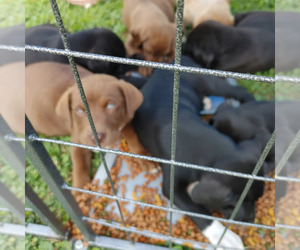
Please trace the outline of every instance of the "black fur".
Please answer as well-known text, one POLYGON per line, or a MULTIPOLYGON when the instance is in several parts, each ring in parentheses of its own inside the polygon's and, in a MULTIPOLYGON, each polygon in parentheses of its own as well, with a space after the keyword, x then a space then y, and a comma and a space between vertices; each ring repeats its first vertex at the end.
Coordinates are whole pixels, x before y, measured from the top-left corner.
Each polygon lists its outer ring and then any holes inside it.
MULTIPOLYGON (((85 30, 73 33, 68 33, 67 36, 71 50, 76 51, 106 55, 120 57, 126 57, 126 51, 122 40, 110 30, 103 28, 92 28, 94 29, 85 30)), ((64 49, 63 43, 57 27, 49 24, 42 25, 33 27, 26 29, 26 44, 60 49, 64 49)), ((120 76, 127 72, 129 68, 127 65, 103 61, 79 58, 75 58, 75 62, 95 73, 104 73, 116 76, 120 76)), ((26 53, 26 65, 41 61, 54 61, 64 63, 68 63, 67 57, 48 53, 35 52, 27 50, 26 53)))
POLYGON ((268 12, 252 12, 248 13, 235 15, 235 26, 226 26, 220 23, 213 21, 207 21, 200 24, 190 33, 185 44, 183 46, 183 53, 190 56, 203 67, 208 68, 229 71, 248 73, 253 73, 274 68, 275 64, 275 17, 274 13, 268 12))
MULTIPOLYGON (((178 111, 177 138, 176 161, 202 165, 227 170, 237 171, 245 173, 251 173, 257 160, 262 147, 256 138, 246 142, 242 145, 238 145, 229 137, 220 133, 201 119, 199 113, 203 107, 201 98, 205 95, 221 95, 237 99, 243 102, 253 100, 253 97, 242 88, 229 85, 224 79, 214 77, 182 73, 180 83, 180 95, 178 111)), ((141 90, 144 96, 143 103, 136 113, 133 122, 136 131, 142 143, 152 156, 171 159, 171 135, 173 79, 173 73, 169 71, 156 70, 141 90)), ((244 187, 247 180, 240 178, 200 171, 194 169, 175 166, 175 175, 174 203, 182 210, 199 213, 209 214, 215 209, 220 209, 228 216, 244 187), (199 181, 201 186, 205 186, 205 193, 201 190, 189 196, 186 188, 195 181, 199 181), (221 192, 227 188, 228 192, 221 192)), ((254 201, 263 194, 264 182, 255 181, 251 188, 244 204, 238 214, 237 218, 246 221, 253 220, 254 208, 254 201)), ((162 163, 163 177, 163 193, 169 198, 170 178, 170 166, 162 163)), ((199 218, 191 218, 201 230, 209 225, 210 221, 199 218)), ((182 57, 183 66, 197 66, 190 58, 182 57)))

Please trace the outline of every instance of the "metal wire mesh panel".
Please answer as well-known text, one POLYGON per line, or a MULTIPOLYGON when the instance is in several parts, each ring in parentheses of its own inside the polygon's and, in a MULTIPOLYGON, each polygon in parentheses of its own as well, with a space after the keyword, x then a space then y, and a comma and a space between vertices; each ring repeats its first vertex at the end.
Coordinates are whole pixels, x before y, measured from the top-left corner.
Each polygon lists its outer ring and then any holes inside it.
MULTIPOLYGON (((275 131, 271 136, 256 165, 251 174, 242 173, 226 170, 216 169, 209 166, 205 166, 176 161, 177 126, 180 80, 181 71, 196 74, 261 82, 273 84, 277 81, 282 81, 296 84, 300 81, 298 77, 277 75, 273 77, 199 68, 183 66, 181 64, 181 50, 183 23, 183 16, 184 0, 178 0, 176 16, 177 25, 176 32, 175 61, 174 65, 131 59, 95 54, 71 51, 58 6, 55 0, 50 0, 53 11, 65 49, 55 49, 29 45, 25 45, 25 50, 43 53, 48 53, 66 56, 69 61, 92 132, 96 145, 95 147, 81 144, 40 137, 36 134, 28 119, 26 121, 26 153, 41 175, 46 181, 51 190, 84 236, 84 238, 90 245, 101 246, 118 249, 148 249, 153 247, 134 242, 132 233, 136 233, 146 237, 162 239, 168 242, 171 249, 174 243, 182 243, 182 239, 175 237, 172 228, 172 223, 169 223, 169 234, 167 235, 157 232, 152 232, 127 225, 121 206, 121 201, 145 207, 154 208, 168 213, 170 222, 174 213, 226 223, 224 231, 217 244, 211 244, 190 240, 183 241, 201 247, 219 247, 222 239, 230 225, 239 225, 272 230, 275 231, 275 226, 270 226, 263 223, 249 223, 235 220, 236 215, 254 181, 262 181, 275 184, 275 179, 293 183, 299 183, 299 178, 279 176, 279 174, 289 159, 299 143, 299 131, 276 167, 275 178, 258 176, 258 173, 275 141, 275 131), (174 72, 173 104, 172 115, 171 158, 167 159, 141 155, 103 148, 98 137, 87 99, 84 92, 74 57, 132 65, 156 68, 174 72), (174 183, 176 166, 236 177, 248 180, 242 193, 229 219, 186 211, 174 207, 174 183), (156 205, 120 197, 114 187, 114 182, 105 158, 105 153, 108 153, 156 162, 170 165, 170 202, 168 207, 156 205), (48 154, 44 148, 42 142, 46 142, 91 150, 95 151, 101 159, 112 190, 112 195, 73 187, 65 183, 48 154), (120 215, 120 222, 92 218, 83 214, 69 191, 106 198, 114 201, 120 215), (96 236, 88 222, 115 228, 125 232, 127 241, 113 241, 109 238, 96 236)), ((28 196, 34 210, 42 210, 36 212, 45 218, 53 216, 46 208, 42 206, 35 194, 29 191, 28 196)), ((50 218, 48 223, 54 231, 53 237, 61 237, 65 240, 67 232, 61 224, 55 218, 50 218)), ((1 50, 24 52, 24 47, 0 45, 1 50)), ((276 228, 299 230, 300 226, 277 223, 276 228)), ((14 135, 3 135, 6 141, 20 140, 14 135)), ((27 226, 26 232, 31 233, 31 227, 27 226)))

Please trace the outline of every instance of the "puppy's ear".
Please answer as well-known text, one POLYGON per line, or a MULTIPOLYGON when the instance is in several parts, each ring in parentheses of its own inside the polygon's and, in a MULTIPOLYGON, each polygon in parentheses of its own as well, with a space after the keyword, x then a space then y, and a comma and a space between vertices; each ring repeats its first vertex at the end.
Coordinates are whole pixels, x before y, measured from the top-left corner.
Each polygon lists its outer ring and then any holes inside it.
POLYGON ((143 96, 142 94, 136 87, 129 83, 123 80, 119 80, 119 85, 123 93, 125 101, 127 115, 130 121, 133 117, 135 112, 143 102, 143 96))
POLYGON ((72 100, 71 95, 72 91, 72 87, 70 87, 62 94, 57 103, 55 108, 55 112, 59 118, 63 120, 68 130, 71 131, 72 125, 71 103, 72 100))
POLYGON ((142 40, 140 35, 140 31, 138 27, 134 27, 136 28, 132 28, 130 31, 131 37, 132 35, 131 45, 136 48, 137 48, 141 49, 139 48, 142 44, 142 40))

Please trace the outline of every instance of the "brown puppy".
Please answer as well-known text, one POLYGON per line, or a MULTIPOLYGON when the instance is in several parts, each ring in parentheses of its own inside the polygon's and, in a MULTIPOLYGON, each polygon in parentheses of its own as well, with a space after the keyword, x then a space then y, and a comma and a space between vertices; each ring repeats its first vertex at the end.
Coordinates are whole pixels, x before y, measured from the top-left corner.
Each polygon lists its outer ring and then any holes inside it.
POLYGON ((204 21, 211 20, 219 22, 225 25, 233 25, 234 21, 234 18, 230 10, 230 0, 185 0, 184 13, 184 25, 192 24, 194 28, 204 21))
MULTIPOLYGON (((26 68, 26 113, 37 132, 50 136, 71 134, 71 142, 95 146, 96 144, 72 73, 69 65, 51 62, 42 62, 29 65, 26 68)), ((130 150, 134 153, 145 153, 145 149, 141 145, 130 124, 136 110, 141 105, 143 98, 142 94, 132 85, 124 81, 108 75, 102 74, 94 74, 83 68, 78 66, 79 73, 81 77, 82 83, 101 146, 106 147, 113 146, 120 138, 122 134, 127 141, 130 150)), ((72 147, 71 152, 71 156, 73 167, 73 186, 78 187, 83 187, 86 183, 90 181, 90 170, 92 151, 85 149, 72 147)), ((143 166, 148 167, 154 164, 143 161, 143 166)))
MULTIPOLYGON (((146 61, 161 62, 170 62, 174 57, 176 26, 173 22, 174 20, 174 4, 172 0, 124 0, 123 15, 123 20, 126 27, 129 32, 129 36, 125 44, 128 54, 131 55, 138 53, 142 55, 146 61)), ((139 71, 142 75, 146 76, 151 74, 154 69, 140 66, 139 71)))
POLYGON ((18 62, 7 64, 0 67, 0 113, 8 124, 11 129, 16 133, 21 134, 25 134, 25 71, 25 61, 18 62))

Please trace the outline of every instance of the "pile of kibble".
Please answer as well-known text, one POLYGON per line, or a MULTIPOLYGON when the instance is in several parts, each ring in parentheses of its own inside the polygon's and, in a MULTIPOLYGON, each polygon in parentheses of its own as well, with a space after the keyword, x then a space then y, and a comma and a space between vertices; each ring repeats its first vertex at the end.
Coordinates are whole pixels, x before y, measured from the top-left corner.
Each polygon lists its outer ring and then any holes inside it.
MULTIPOLYGON (((122 212, 124 216, 126 225, 134 227, 138 229, 151 231, 157 233, 169 235, 169 222, 167 218, 167 212, 157 209, 135 205, 134 211, 130 213, 125 207, 126 202, 121 201, 120 204, 122 212)), ((94 219, 103 219, 107 221, 113 221, 121 223, 120 217, 114 207, 108 210, 106 206, 116 201, 106 198, 82 193, 74 195, 85 216, 89 216, 94 219)), ((249 249, 269 249, 275 246, 275 232, 272 230, 250 227, 231 225, 229 228, 241 236, 244 244, 249 249)), ((275 225, 275 183, 267 182, 265 186, 265 190, 264 194, 257 202, 255 223, 273 226, 275 225)), ((118 156, 115 166, 112 167, 111 174, 115 189, 121 189, 123 198, 126 191, 123 184, 119 185, 120 180, 130 180, 139 174, 141 170, 133 158, 129 158, 124 156, 118 156), (123 160, 128 164, 131 174, 117 177, 123 160)), ((279 206, 283 204, 286 209, 279 209, 278 219, 280 222, 292 225, 300 225, 300 220, 299 211, 296 205, 300 198, 299 192, 300 188, 294 183, 288 192, 289 196, 285 196, 279 206), (287 209, 287 204, 291 204, 291 208, 287 209)), ((141 185, 135 187, 132 196, 134 200, 162 206, 166 206, 166 202, 157 192, 157 188, 152 188, 147 185, 157 178, 160 173, 153 175, 150 174, 146 175, 147 181, 141 185)), ((184 216, 177 223, 172 226, 173 237, 208 243, 210 242, 203 236, 201 232, 188 217, 184 216)), ((103 235, 115 238, 127 239, 125 231, 119 230, 112 227, 108 227, 94 222, 90 222, 92 229, 99 235, 103 235)), ((283 233, 281 229, 279 237, 276 237, 276 249, 278 240, 282 238, 279 249, 290 249, 291 243, 295 247, 296 241, 294 234, 290 235, 286 229, 283 233)), ((86 185, 85 189, 99 192, 106 194, 113 195, 110 183, 106 180, 101 186, 97 181, 86 185)), ((165 244, 164 240, 147 237, 134 233, 130 233, 130 236, 134 241, 152 244, 165 244)), ((78 239, 84 239, 78 229, 70 221, 69 225, 73 238, 78 239)), ((120 150, 127 151, 126 143, 122 142, 120 146, 120 150)), ((223 216, 216 211, 215 216, 223 216)), ((193 247, 188 242, 183 245, 193 247)))

